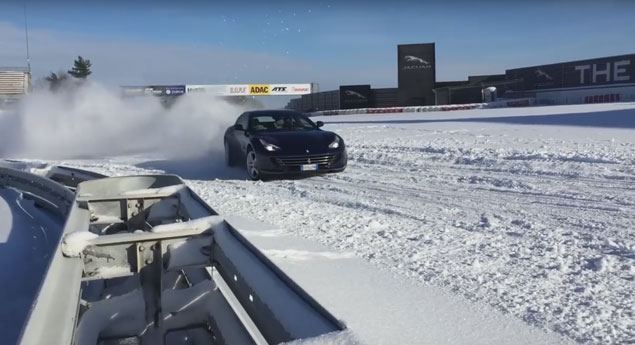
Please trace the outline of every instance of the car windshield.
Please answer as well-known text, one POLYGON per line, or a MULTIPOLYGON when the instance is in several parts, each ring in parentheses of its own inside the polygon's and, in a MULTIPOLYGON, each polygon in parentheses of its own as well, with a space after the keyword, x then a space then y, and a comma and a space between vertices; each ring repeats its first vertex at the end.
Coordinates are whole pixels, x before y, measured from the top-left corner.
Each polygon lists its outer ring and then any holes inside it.
POLYGON ((303 115, 297 114, 273 113, 274 114, 252 115, 250 119, 249 128, 252 131, 258 132, 265 131, 285 131, 294 130, 292 131, 311 130, 318 127, 313 122, 303 115))

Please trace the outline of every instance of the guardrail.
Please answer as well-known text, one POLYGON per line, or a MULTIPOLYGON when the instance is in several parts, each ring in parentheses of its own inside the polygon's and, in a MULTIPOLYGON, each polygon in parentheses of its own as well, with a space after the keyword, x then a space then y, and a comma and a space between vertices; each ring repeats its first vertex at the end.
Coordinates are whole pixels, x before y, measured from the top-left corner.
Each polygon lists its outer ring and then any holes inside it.
POLYGON ((0 186, 14 188, 30 195, 33 196, 38 205, 45 207, 64 219, 67 217, 73 202, 74 197, 74 193, 64 186, 47 178, 6 167, 0 167, 0 186))
POLYGON ((351 109, 331 110, 319 111, 309 114, 312 116, 351 115, 356 114, 378 114, 401 113, 429 112, 446 111, 466 110, 475 109, 511 107, 522 107, 535 105, 535 99, 531 98, 525 98, 523 99, 517 99, 503 100, 494 102, 448 105, 422 106, 397 107, 379 108, 365 108, 351 109))
POLYGON ((72 189, 76 188, 78 184, 85 181, 99 179, 107 177, 106 175, 101 174, 94 172, 80 169, 63 166, 55 166, 50 169, 46 175, 47 178, 64 185, 65 186, 72 189))
POLYGON ((186 329, 211 329, 215 344, 270 344, 308 338, 347 328, 241 235, 232 225, 219 216, 175 175, 115 177, 78 184, 77 194, 69 190, 81 179, 101 179, 101 175, 74 169, 52 169, 47 173, 71 184, 64 186, 41 176, 9 168, 0 168, 0 185, 18 189, 39 199, 66 220, 60 243, 56 248, 19 339, 20 345, 35 345, 45 343, 53 345, 94 344, 102 337, 110 339, 132 336, 142 339, 141 343, 164 344, 167 331, 186 329), (82 286, 93 280, 129 277, 132 273, 138 276, 140 287, 116 299, 82 300, 82 286), (188 285, 178 289, 166 288, 161 281, 174 272, 181 272, 188 285), (151 321, 137 330, 130 319, 151 321), (128 229, 145 229, 141 231, 118 230, 111 234, 106 231, 124 225, 128 229), (144 309, 119 300, 140 302, 144 309), (199 272, 209 272, 210 278, 203 277, 199 272), (111 311, 106 318, 102 315, 103 310, 111 311), (216 282, 221 290, 213 289, 216 282))

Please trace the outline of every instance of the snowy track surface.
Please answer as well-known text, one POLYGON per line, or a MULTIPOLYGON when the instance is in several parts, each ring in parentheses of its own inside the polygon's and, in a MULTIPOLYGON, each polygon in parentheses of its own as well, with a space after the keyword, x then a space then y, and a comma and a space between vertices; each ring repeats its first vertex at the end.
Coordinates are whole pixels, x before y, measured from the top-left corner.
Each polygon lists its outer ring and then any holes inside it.
POLYGON ((113 175, 163 171, 182 175, 199 195, 223 214, 238 214, 280 225, 286 232, 318 241, 327 246, 351 252, 374 263, 378 269, 388 269, 476 301, 483 302, 535 326, 559 332, 583 344, 635 343, 634 307, 635 303, 635 104, 617 104, 481 110, 406 114, 319 117, 347 141, 350 165, 344 173, 297 180, 262 182, 248 182, 240 169, 223 169, 221 156, 202 160, 168 160, 133 157, 62 162, 66 164, 113 175))

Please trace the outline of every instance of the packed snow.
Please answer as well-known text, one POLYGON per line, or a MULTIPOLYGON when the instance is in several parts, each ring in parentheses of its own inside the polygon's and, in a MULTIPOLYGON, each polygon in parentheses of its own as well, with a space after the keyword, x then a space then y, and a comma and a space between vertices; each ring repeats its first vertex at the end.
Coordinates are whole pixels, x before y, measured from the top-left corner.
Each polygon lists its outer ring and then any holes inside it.
MULTIPOLYGON (((159 155, 99 157, 94 159, 36 161, 51 164, 63 164, 111 175, 165 172, 181 175, 191 187, 221 214, 236 214, 276 224, 282 229, 279 235, 290 234, 320 242, 327 249, 316 255, 329 258, 332 252, 350 253, 369 262, 378 270, 388 270, 426 286, 433 286, 476 303, 483 303, 532 326, 556 332, 585 345, 635 342, 635 282, 635 104, 607 104, 417 113, 338 116, 315 118, 327 122, 326 129, 335 131, 346 140, 350 164, 344 173, 299 179, 264 182, 249 182, 241 168, 225 168, 219 150, 221 138, 216 138, 214 153, 202 158, 172 159, 159 155)), ((307 260, 306 254, 277 248, 267 254, 273 257, 307 260)))
POLYGON ((231 217, 227 220, 297 283, 347 326, 347 331, 303 341, 297 343, 322 344, 422 344, 457 345, 557 344, 561 345, 573 343, 557 333, 544 331, 527 324, 521 320, 504 314, 481 302, 474 302, 443 288, 422 284, 412 277, 405 277, 395 272, 378 269, 373 264, 346 251, 333 251, 310 240, 290 234, 283 234, 275 226, 264 224, 248 226, 249 231, 244 230, 246 220, 236 221, 236 217, 231 217))

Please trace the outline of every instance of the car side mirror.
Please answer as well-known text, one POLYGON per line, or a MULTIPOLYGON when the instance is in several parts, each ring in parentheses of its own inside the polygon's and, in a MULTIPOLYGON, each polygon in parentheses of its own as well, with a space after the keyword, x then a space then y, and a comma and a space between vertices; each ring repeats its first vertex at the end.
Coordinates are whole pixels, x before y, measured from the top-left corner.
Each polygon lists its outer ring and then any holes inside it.
POLYGON ((322 127, 324 126, 324 122, 322 121, 317 121, 316 123, 317 127, 322 127))
POLYGON ((243 131, 244 131, 244 129, 242 125, 241 124, 238 124, 234 125, 234 130, 243 131))

